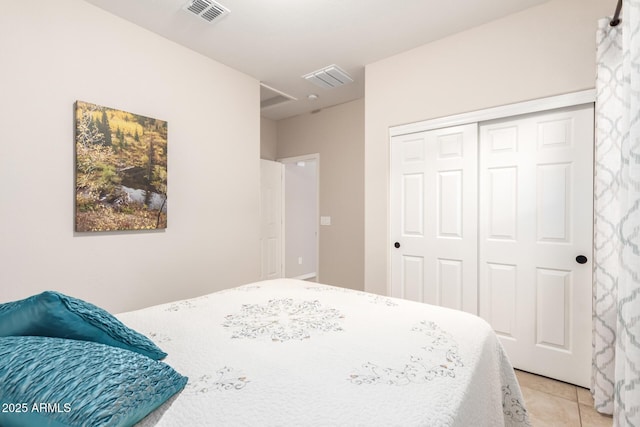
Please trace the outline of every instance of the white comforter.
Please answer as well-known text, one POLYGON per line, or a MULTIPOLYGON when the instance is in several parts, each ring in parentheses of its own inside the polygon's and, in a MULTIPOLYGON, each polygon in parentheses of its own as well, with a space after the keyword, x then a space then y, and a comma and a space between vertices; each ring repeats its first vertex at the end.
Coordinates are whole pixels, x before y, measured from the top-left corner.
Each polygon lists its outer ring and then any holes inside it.
POLYGON ((153 339, 169 355, 164 361, 190 379, 184 390, 141 422, 140 426, 462 426, 520 426, 529 425, 521 394, 512 368, 490 326, 478 317, 443 308, 297 280, 281 279, 252 284, 192 299, 161 305, 118 315, 123 322, 153 339))

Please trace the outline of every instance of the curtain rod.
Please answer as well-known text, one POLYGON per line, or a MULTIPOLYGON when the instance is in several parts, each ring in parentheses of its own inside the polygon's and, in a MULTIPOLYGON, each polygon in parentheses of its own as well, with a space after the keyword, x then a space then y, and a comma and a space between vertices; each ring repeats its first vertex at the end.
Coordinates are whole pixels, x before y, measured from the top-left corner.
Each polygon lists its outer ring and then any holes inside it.
POLYGON ((614 27, 620 24, 621 20, 619 18, 622 6, 622 0, 618 0, 613 19, 610 22, 610 26, 614 27))

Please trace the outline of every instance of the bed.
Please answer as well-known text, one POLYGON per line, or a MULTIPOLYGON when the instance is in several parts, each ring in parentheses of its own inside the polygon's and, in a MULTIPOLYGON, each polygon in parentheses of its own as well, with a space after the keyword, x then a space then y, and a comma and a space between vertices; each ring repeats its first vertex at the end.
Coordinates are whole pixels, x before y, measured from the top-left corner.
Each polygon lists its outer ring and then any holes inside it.
MULTIPOLYGON (((309 282, 290 279, 280 279, 250 284, 198 297, 116 315, 123 324, 147 337, 167 355, 159 354, 153 362, 172 369, 182 380, 172 379, 177 386, 148 408, 150 413, 134 425, 142 427, 223 426, 529 426, 529 420, 514 372, 497 338, 487 323, 473 315, 444 308, 309 282)), ((136 355, 146 363, 147 355, 136 355)), ((5 373, 5 381, 12 376, 5 373)))

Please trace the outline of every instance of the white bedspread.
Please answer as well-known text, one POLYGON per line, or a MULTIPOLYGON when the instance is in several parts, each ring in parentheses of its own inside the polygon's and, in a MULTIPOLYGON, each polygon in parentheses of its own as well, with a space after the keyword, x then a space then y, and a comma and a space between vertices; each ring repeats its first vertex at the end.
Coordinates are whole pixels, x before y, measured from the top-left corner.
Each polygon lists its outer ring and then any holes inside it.
POLYGON ((291 279, 280 279, 252 284, 199 297, 118 315, 123 322, 153 339, 168 355, 165 361, 190 380, 182 392, 143 420, 138 426, 462 426, 519 426, 530 425, 513 370, 490 326, 478 317, 443 308, 291 279))

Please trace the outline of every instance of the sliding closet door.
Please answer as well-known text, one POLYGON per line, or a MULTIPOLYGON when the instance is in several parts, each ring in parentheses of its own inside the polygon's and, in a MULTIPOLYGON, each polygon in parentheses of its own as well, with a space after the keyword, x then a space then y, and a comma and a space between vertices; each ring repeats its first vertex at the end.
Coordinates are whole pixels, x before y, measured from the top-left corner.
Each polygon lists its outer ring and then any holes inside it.
POLYGON ((480 126, 479 241, 479 314, 490 323, 499 336, 513 364, 518 368, 587 387, 590 379, 593 193, 593 109, 591 105, 485 123, 480 126))
POLYGON ((394 137, 391 142, 391 160, 390 217, 392 296, 404 298, 477 313, 477 124, 460 126, 394 137))

